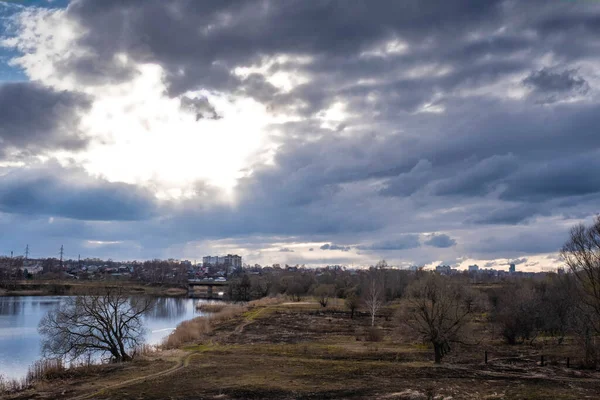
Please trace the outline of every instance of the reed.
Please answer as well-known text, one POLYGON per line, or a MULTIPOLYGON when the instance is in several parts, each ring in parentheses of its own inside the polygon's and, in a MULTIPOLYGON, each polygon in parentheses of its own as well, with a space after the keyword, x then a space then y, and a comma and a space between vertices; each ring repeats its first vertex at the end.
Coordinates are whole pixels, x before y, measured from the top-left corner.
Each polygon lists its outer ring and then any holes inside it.
POLYGON ((180 323, 176 328, 162 343, 162 347, 166 349, 171 349, 180 347, 184 344, 200 340, 206 334, 210 333, 214 324, 223 322, 238 317, 248 310, 247 306, 240 304, 229 304, 223 303, 223 307, 217 312, 202 316, 180 323))
POLYGON ((61 359, 43 359, 35 362, 29 367, 26 379, 28 383, 31 383, 44 380, 51 380, 59 378, 62 378, 67 370, 61 359))
POLYGON ((223 310, 228 304, 226 303, 199 303, 196 305, 196 309, 203 312, 212 313, 217 313, 223 310))

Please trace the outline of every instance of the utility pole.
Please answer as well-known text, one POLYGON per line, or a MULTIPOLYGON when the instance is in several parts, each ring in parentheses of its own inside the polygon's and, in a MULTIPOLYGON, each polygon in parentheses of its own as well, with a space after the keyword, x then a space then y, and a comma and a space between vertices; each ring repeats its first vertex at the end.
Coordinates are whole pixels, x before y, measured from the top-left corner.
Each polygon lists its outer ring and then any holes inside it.
POLYGON ((81 269, 81 258, 79 253, 78 256, 78 268, 81 269))
POLYGON ((29 255, 29 246, 27 243, 25 250, 25 259, 27 262, 29 255))
POLYGON ((61 245, 60 252, 60 267, 62 271, 63 265, 63 261, 64 249, 63 245, 61 245))

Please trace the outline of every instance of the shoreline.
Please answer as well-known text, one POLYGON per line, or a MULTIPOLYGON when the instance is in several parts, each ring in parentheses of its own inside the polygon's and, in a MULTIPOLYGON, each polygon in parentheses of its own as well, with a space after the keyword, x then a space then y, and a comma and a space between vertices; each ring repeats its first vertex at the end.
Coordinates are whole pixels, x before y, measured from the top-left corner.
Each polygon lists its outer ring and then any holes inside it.
POLYGON ((40 296, 63 295, 75 295, 87 292, 86 290, 110 287, 122 287, 128 294, 148 295, 166 297, 187 297, 187 289, 173 285, 165 286, 148 286, 130 282, 117 282, 95 281, 84 282, 60 281, 19 281, 11 284, 8 288, 6 283, 0 286, 0 296, 40 296))

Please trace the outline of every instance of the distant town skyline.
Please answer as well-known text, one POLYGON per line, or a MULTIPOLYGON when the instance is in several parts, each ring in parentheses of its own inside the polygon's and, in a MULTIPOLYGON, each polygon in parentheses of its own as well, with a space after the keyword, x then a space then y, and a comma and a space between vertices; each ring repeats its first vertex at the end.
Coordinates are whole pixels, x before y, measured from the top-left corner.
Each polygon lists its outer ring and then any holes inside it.
POLYGON ((446 264, 466 268, 473 264, 498 268, 513 260, 522 272, 561 267, 558 252, 575 223, 591 223, 600 203, 599 71, 600 59, 596 41, 600 1, 362 1, 163 1, 31 0, 0 4, 0 255, 23 254, 29 244, 31 257, 57 256, 63 244, 66 257, 86 256, 126 260, 197 259, 209 254, 237 254, 257 264, 370 265, 382 259, 399 266, 446 264))
MULTIPOLYGON (((472 264, 472 260, 466 260, 450 265, 445 265, 442 263, 430 263, 426 265, 413 265, 403 264, 399 265, 389 264, 384 259, 362 264, 357 263, 345 264, 333 264, 329 263, 317 264, 301 264, 309 268, 314 267, 319 268, 337 266, 348 268, 357 268, 359 269, 373 267, 383 263, 387 264, 390 268, 398 268, 412 270, 423 268, 439 271, 452 268, 471 272, 495 270, 515 272, 517 264, 525 267, 525 271, 532 271, 555 272, 559 269, 564 269, 564 265, 537 268, 533 269, 527 268, 528 258, 523 258, 519 259, 502 261, 498 260, 491 261, 479 260, 485 262, 481 266, 477 264, 472 264)), ((243 266, 253 267, 257 266, 264 267, 270 267, 276 265, 300 265, 299 263, 293 264, 277 262, 269 263, 263 265, 252 260, 241 261, 245 259, 237 254, 226 254, 228 255, 214 256, 207 255, 200 257, 193 257, 192 259, 180 258, 170 258, 165 260, 174 260, 192 265, 215 266, 230 266, 234 268, 240 268, 243 266)), ((89 256, 78 254, 76 258, 70 257, 64 257, 65 261, 71 262, 75 261, 82 262, 90 262, 90 260, 96 260, 100 262, 108 261, 125 263, 149 261, 151 259, 118 259, 89 256)), ((3 257, 20 258, 34 262, 49 258, 60 259, 64 250, 62 246, 59 251, 59 258, 52 255, 45 257, 41 256, 35 257, 29 257, 30 246, 27 244, 24 254, 18 254, 11 250, 10 255, 4 255, 0 254, 0 258, 3 257)))

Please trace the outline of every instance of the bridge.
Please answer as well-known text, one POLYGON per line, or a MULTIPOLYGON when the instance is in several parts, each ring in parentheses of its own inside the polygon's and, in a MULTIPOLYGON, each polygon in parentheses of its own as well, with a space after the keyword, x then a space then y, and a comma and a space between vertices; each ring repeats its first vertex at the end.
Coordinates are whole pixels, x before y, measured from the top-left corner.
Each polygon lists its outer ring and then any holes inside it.
POLYGON ((221 281, 205 279, 197 279, 193 280, 188 280, 188 294, 190 297, 212 299, 220 299, 227 298, 227 287, 230 283, 227 281, 221 281), (212 290, 216 287, 219 290, 212 290), (219 295, 220 292, 223 295, 219 295))

